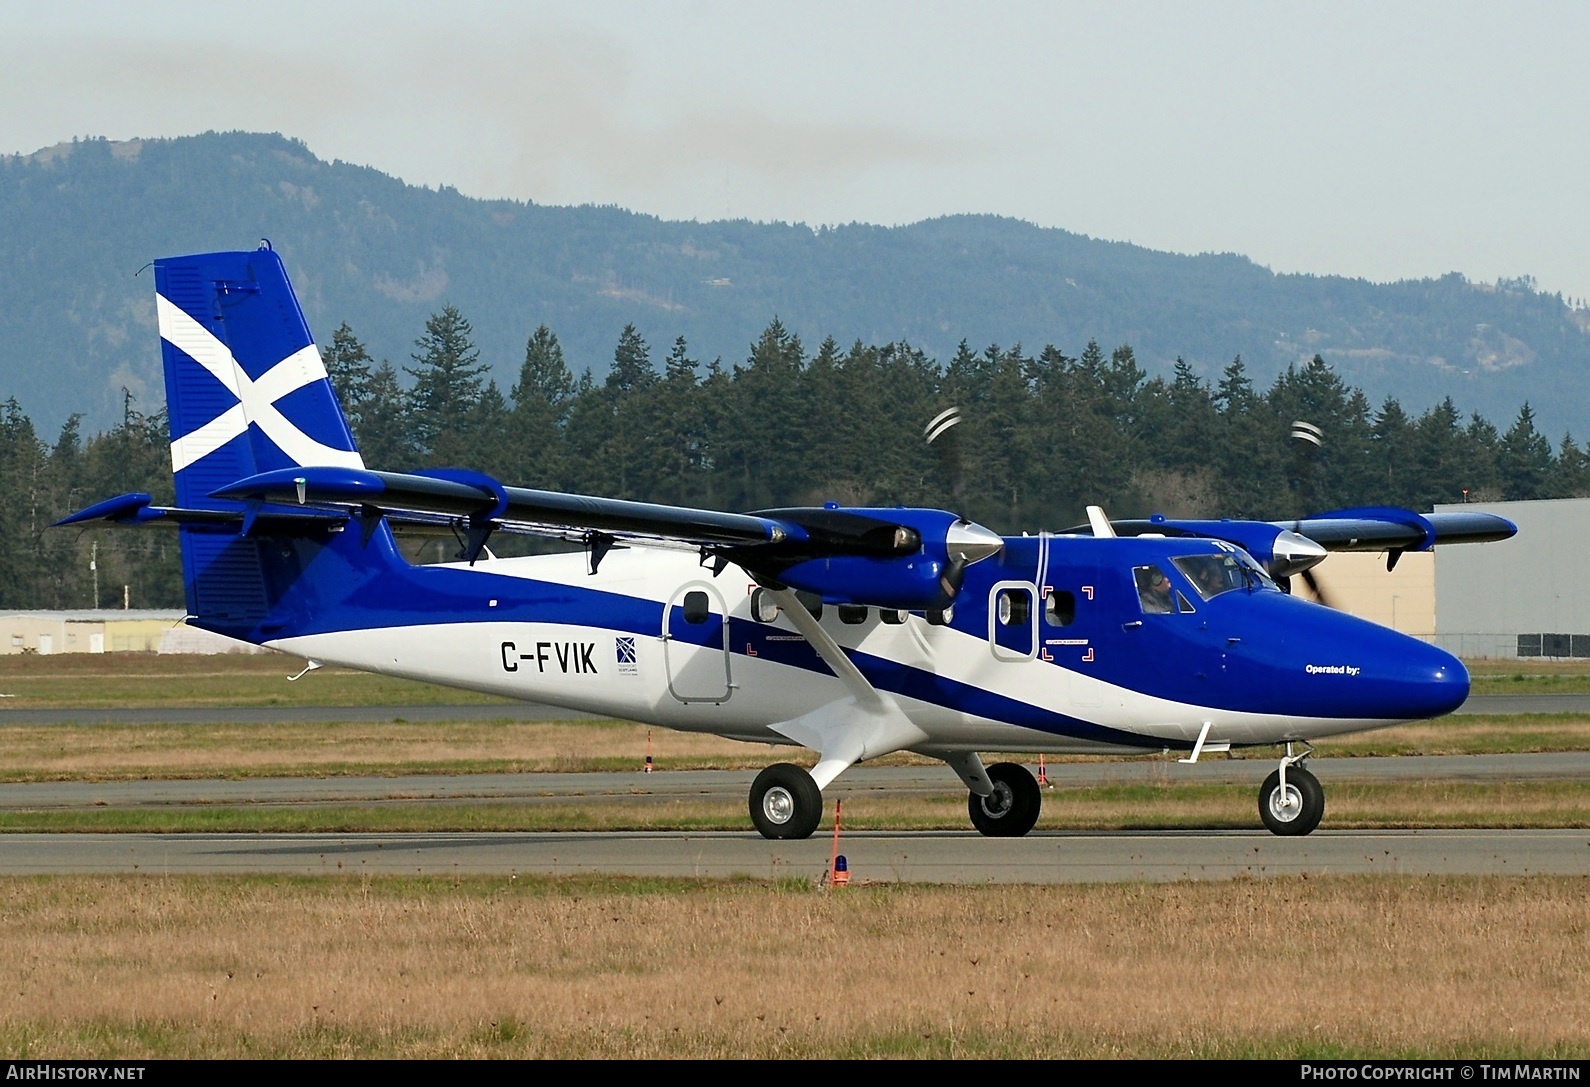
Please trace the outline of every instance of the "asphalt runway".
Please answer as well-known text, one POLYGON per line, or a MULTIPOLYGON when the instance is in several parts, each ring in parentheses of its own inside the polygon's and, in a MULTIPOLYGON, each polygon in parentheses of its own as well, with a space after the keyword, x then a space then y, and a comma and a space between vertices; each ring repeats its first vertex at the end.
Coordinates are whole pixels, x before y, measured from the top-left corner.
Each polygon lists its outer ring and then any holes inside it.
MULTIPOLYGON (((577 719, 583 716, 563 708, 524 702, 490 704, 326 707, 322 706, 75 708, 9 708, 0 703, 0 725, 107 724, 253 724, 347 722, 359 723, 392 721, 431 722, 514 720, 524 721, 577 719)), ((1455 712, 1459 714, 1590 714, 1590 694, 1564 694, 1560 695, 1475 695, 1455 712)))
MULTIPOLYGON (((1320 831, 1301 839, 1276 838, 1263 831, 1193 832, 1035 833, 1023 839, 988 839, 971 832, 851 833, 842 840, 853 882, 1041 883, 1200 880, 1379 873, 1407 875, 1590 875, 1590 832, 1582 830, 1485 831, 1320 831)), ((801 842, 769 842, 749 833, 545 833, 270 835, 17 834, 0 836, 0 874, 249 874, 352 875, 375 874, 600 874, 817 879, 826 868, 832 843, 822 836, 801 842)))

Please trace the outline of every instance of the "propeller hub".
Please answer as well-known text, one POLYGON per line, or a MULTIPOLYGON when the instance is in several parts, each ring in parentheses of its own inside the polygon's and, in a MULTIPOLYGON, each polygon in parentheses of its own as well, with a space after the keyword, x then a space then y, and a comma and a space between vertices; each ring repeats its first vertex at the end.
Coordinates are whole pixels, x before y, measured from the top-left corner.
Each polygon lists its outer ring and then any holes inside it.
POLYGON ((1325 547, 1304 535, 1290 530, 1281 530, 1272 543, 1272 557, 1268 568, 1273 578, 1284 578, 1307 571, 1323 560, 1328 554, 1325 547))
POLYGON ((946 553, 952 560, 970 564, 999 553, 1003 548, 1003 540, 998 534, 983 526, 963 520, 957 520, 950 525, 945 534, 946 553))

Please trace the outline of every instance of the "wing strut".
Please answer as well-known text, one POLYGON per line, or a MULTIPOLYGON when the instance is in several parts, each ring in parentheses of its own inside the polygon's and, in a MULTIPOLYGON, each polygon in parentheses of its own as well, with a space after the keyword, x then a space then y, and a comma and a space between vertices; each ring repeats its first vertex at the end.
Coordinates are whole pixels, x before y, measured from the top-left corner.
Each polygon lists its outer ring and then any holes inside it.
POLYGON ((877 757, 926 742, 929 738, 904 712, 892 696, 878 692, 790 589, 766 589, 791 622, 851 692, 849 697, 835 700, 801 717, 772 726, 775 731, 819 753, 819 761, 810 774, 821 790, 857 760, 877 757))

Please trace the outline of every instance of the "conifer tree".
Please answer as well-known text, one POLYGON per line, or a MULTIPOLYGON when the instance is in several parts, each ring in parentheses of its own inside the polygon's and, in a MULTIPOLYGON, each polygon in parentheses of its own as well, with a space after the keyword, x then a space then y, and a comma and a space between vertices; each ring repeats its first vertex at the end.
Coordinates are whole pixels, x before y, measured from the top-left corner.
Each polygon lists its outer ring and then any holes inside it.
POLYGON ((513 405, 505 424, 504 442, 507 448, 509 465, 504 471, 511 482, 519 485, 554 489, 568 485, 564 428, 574 395, 574 382, 557 337, 544 323, 529 338, 518 381, 511 390, 513 405))
POLYGON ((1526 401, 1513 425, 1502 439, 1499 454, 1499 467, 1504 497, 1508 500, 1526 500, 1542 497, 1552 459, 1551 447, 1546 438, 1535 429, 1533 411, 1526 401))
POLYGON ((410 434, 421 456, 436 464, 459 464, 474 442, 471 427, 483 389, 482 375, 486 369, 479 361, 469 321, 451 304, 430 318, 412 356, 417 365, 406 369, 415 381, 410 391, 410 434))

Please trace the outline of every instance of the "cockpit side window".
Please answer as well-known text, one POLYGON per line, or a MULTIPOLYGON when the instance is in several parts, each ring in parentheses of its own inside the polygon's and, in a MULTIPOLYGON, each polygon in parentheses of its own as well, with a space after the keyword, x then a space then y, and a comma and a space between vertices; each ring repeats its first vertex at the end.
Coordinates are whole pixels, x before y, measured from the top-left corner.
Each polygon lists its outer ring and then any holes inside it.
POLYGON ((1146 614, 1169 614, 1176 611, 1175 592, 1164 572, 1157 565, 1134 567, 1133 574, 1142 610, 1146 614))
POLYGON ((1175 557, 1172 561, 1175 566, 1188 580, 1205 601, 1223 593, 1236 589, 1275 588, 1274 583, 1263 570, 1244 553, 1222 553, 1175 557))

